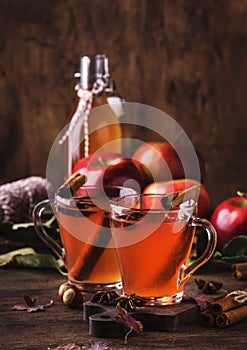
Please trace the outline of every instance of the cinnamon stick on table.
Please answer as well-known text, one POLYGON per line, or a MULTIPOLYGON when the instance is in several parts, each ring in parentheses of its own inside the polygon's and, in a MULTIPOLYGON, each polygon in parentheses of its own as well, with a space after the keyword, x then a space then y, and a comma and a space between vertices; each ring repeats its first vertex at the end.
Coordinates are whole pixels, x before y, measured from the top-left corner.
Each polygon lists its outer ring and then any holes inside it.
POLYGON ((201 315, 202 322, 206 325, 214 325, 221 328, 227 327, 233 324, 242 320, 247 317, 247 290, 237 290, 230 293, 214 302, 213 302, 208 305, 208 309, 202 312, 201 315))
MULTIPOLYGON (((237 292, 233 292, 231 293, 230 293, 224 297, 215 301, 208 305, 208 308, 212 315, 218 315, 224 312, 233 309, 238 308, 242 305, 240 303, 236 301, 237 292)), ((247 290, 243 291, 246 292, 247 292, 247 290)))
POLYGON ((218 327, 222 328, 230 326, 235 323, 240 321, 246 318, 247 316, 247 305, 242 305, 236 309, 227 311, 216 316, 215 323, 218 327))
POLYGON ((206 311, 201 312, 201 319, 203 324, 208 326, 212 326, 215 325, 215 315, 212 315, 209 310, 204 310, 206 311))
POLYGON ((237 280, 246 280, 247 278, 247 262, 243 263, 239 263, 232 265, 232 269, 234 270, 233 275, 237 280))

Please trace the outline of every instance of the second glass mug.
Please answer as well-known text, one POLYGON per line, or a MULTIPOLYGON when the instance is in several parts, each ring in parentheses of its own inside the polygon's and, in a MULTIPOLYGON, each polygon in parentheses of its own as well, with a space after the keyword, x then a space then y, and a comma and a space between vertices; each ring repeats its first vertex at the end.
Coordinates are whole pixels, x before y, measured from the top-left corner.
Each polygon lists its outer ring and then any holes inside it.
POLYGON ((177 208, 173 209, 164 209, 162 205, 163 195, 154 195, 150 194, 142 195, 135 194, 121 198, 117 198, 112 200, 110 205, 111 209, 111 215, 110 219, 113 239, 117 252, 121 273, 124 293, 129 295, 134 293, 146 299, 146 305, 166 305, 178 303, 182 300, 184 285, 195 271, 209 260, 213 253, 215 248, 217 239, 216 232, 213 226, 209 221, 195 217, 196 207, 196 202, 193 200, 188 200, 177 208), (196 229, 196 226, 202 228, 205 232, 207 236, 207 245, 201 256, 188 265, 187 264, 191 251, 196 229))
POLYGON ((68 198, 63 198, 59 194, 55 194, 55 199, 52 203, 48 200, 44 200, 36 205, 33 211, 33 220, 37 234, 53 251, 63 261, 68 273, 68 281, 76 286, 81 290, 87 292, 94 292, 100 289, 109 289, 114 288, 121 289, 122 285, 120 271, 115 249, 113 245, 109 221, 109 200, 115 197, 128 195, 137 193, 133 189, 125 187, 113 186, 81 186, 75 196, 68 198), (51 205, 56 215, 62 244, 62 247, 51 237, 47 231, 42 218, 45 210, 50 209, 51 205))

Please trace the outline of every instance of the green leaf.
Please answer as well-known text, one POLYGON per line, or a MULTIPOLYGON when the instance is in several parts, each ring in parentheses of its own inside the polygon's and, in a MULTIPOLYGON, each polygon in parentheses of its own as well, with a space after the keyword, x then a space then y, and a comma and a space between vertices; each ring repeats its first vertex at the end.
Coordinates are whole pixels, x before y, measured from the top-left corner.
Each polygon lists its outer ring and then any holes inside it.
POLYGON ((215 251, 213 255, 210 260, 213 261, 218 261, 222 258, 222 254, 218 251, 215 251))
POLYGON ((19 267, 43 268, 54 268, 58 270, 62 275, 66 275, 66 273, 62 270, 63 266, 63 264, 61 260, 60 259, 56 260, 55 257, 49 254, 28 254, 23 256, 19 255, 15 256, 12 260, 12 264, 19 267))
POLYGON ((42 254, 36 253, 34 249, 30 247, 25 248, 17 249, 4 254, 0 255, 0 267, 7 266, 7 265, 17 267, 40 268, 54 268, 58 270, 62 275, 68 275, 64 271, 64 264, 60 259, 56 260, 55 256, 48 254, 42 254))
POLYGON ((234 238, 225 245, 223 249, 223 258, 228 257, 232 257, 236 258, 245 257, 247 260, 247 236, 241 235, 234 238))
POLYGON ((222 262, 235 263, 247 262, 247 255, 243 256, 239 256, 233 257, 224 256, 222 259, 222 262))
POLYGON ((203 266, 199 269, 212 269, 215 271, 225 269, 229 270, 229 264, 235 263, 246 262, 247 262, 247 236, 245 236, 241 235, 234 238, 226 244, 223 250, 223 251, 222 255, 219 251, 216 251, 209 261, 203 266))
POLYGON ((33 248, 27 247, 28 248, 23 248, 12 251, 4 254, 0 255, 0 267, 8 265, 10 263, 12 263, 13 259, 17 256, 23 256, 33 254, 35 254, 35 252, 33 248))

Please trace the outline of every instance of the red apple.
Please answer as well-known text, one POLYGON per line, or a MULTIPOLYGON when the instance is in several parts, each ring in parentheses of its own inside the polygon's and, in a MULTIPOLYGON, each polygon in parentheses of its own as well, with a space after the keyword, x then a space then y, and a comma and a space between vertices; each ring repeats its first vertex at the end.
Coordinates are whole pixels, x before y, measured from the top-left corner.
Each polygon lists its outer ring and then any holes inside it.
POLYGON ((98 185, 102 181, 102 177, 105 170, 110 163, 115 160, 121 157, 121 155, 117 153, 103 152, 101 153, 94 153, 94 154, 87 157, 85 157, 79 160, 74 167, 72 173, 78 172, 85 175, 87 178, 86 185, 98 185))
POLYGON ((137 160, 133 160, 128 158, 118 158, 110 163, 105 170, 103 177, 103 184, 106 185, 126 186, 127 187, 133 188, 139 192, 143 190, 147 184, 147 176, 146 178, 147 173, 144 166, 139 162, 137 160))
POLYGON ((148 176, 148 172, 144 165, 142 165, 139 161, 125 158, 120 154, 115 153, 101 152, 103 153, 98 152, 86 158, 82 158, 74 167, 73 172, 79 172, 83 174, 87 177, 86 185, 98 185, 102 184, 105 186, 111 185, 112 186, 121 186, 130 187, 140 192, 147 184, 150 180, 148 176))
POLYGON ((147 142, 149 143, 144 143, 137 149, 133 155, 133 159, 137 160, 144 164, 148 169, 151 173, 155 181, 162 181, 180 178, 184 177, 184 172, 182 164, 178 155, 174 148, 167 142, 147 142))
POLYGON ((198 213, 197 213, 199 217, 206 218, 209 216, 210 205, 210 201, 208 193, 205 187, 199 182, 195 180, 191 179, 177 179, 177 180, 157 182, 149 184, 144 190, 143 193, 164 194, 169 194, 167 193, 182 191, 195 185, 200 185, 200 194, 198 200, 198 213))
POLYGON ((217 245, 219 250, 222 251, 225 244, 235 237, 241 235, 247 235, 247 199, 243 196, 236 196, 227 199, 220 203, 216 208, 213 213, 211 217, 211 221, 215 228, 217 232, 218 241, 217 245))
POLYGON ((179 145, 175 150, 169 142, 149 142, 148 143, 144 143, 137 149, 133 155, 133 159, 137 159, 146 166, 151 173, 155 181, 166 181, 174 179, 187 178, 204 181, 205 175, 205 163, 200 153, 187 145, 179 145), (198 161, 199 168, 196 172, 195 161, 198 161))

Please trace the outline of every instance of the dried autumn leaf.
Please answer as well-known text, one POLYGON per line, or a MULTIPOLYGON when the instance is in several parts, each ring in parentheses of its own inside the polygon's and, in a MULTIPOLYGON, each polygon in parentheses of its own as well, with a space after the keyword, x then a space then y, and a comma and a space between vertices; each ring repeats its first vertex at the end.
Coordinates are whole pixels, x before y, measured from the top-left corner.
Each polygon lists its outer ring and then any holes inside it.
POLYGON ((66 344, 62 346, 59 346, 55 348, 51 349, 49 347, 49 350, 81 350, 82 348, 74 343, 68 343, 70 344, 66 344))
POLYGON ((27 294, 24 295, 24 300, 27 306, 33 306, 36 301, 36 300, 35 298, 31 298, 31 296, 27 294))
POLYGON ((106 344, 99 342, 94 342, 90 345, 92 346, 87 350, 108 350, 109 348, 106 344))
POLYGON ((138 335, 143 329, 143 324, 139 321, 135 320, 126 310, 121 307, 122 306, 117 305, 116 308, 117 311, 119 316, 116 317, 116 322, 120 323, 124 325, 130 329, 125 336, 125 344, 127 344, 127 338, 129 334, 133 331, 135 331, 138 335))
POLYGON ((204 294, 199 296, 194 299, 199 307, 201 312, 202 311, 205 310, 208 304, 214 301, 214 299, 208 295, 206 295, 204 294))
POLYGON ((197 294, 189 293, 188 290, 185 294, 184 292, 184 299, 187 300, 191 300, 195 301, 198 306, 199 306, 200 310, 201 311, 205 310, 209 302, 210 303, 215 300, 210 296, 206 294, 197 294))
POLYGON ((99 342, 94 342, 90 344, 90 347, 86 346, 84 346, 82 347, 74 343, 64 344, 66 345, 55 347, 57 348, 48 348, 48 350, 80 350, 84 349, 91 350, 107 350, 109 349, 107 345, 103 343, 99 342))
POLYGON ((30 313, 33 312, 42 311, 44 310, 44 306, 42 305, 28 306, 24 304, 19 304, 14 306, 13 305, 12 310, 22 311, 26 311, 30 313))
POLYGON ((53 303, 53 301, 51 299, 49 303, 44 305, 38 304, 36 306, 36 299, 27 294, 25 294, 23 298, 24 298, 25 304, 18 304, 12 307, 12 310, 22 311, 26 311, 30 313, 33 312, 42 311, 47 307, 51 306, 53 303))

